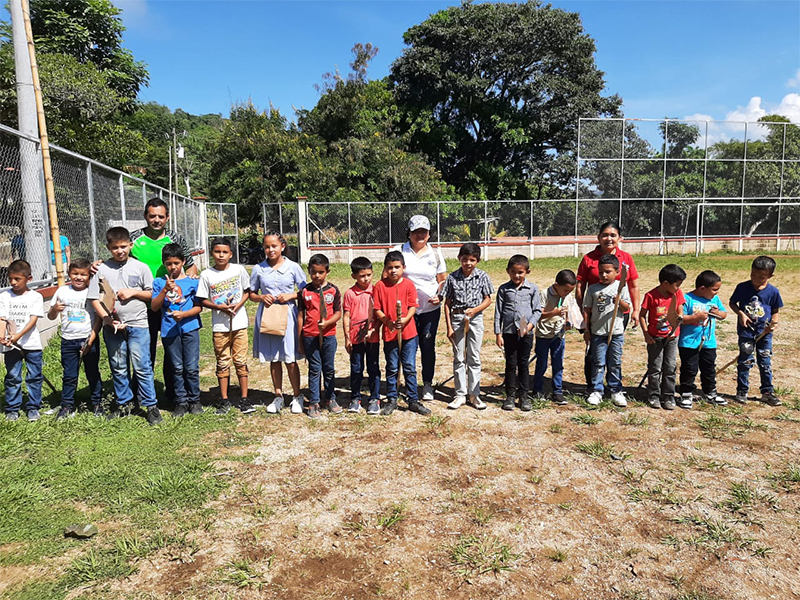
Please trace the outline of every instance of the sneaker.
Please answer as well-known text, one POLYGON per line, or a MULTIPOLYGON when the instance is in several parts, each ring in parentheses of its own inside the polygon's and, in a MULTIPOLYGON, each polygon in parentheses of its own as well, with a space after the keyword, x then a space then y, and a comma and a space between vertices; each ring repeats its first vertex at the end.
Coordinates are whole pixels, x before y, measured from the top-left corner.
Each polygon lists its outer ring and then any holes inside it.
POLYGON ((728 404, 727 400, 722 396, 708 396, 707 398, 708 402, 712 403, 717 406, 727 406, 728 404))
POLYGON ((321 416, 321 412, 318 403, 310 403, 308 411, 308 417, 312 419, 319 419, 321 416))
POLYGON ((215 405, 215 414, 219 415, 223 415, 227 414, 230 410, 232 406, 228 399, 221 399, 220 402, 215 405))
POLYGON ((502 406, 502 410, 509 411, 513 411, 515 407, 515 403, 514 398, 513 396, 507 396, 503 402, 502 406))
POLYGON ((766 404, 773 407, 777 407, 783 404, 781 400, 772 392, 766 392, 762 394, 761 401, 766 404))
POLYGON ((532 403, 530 399, 527 394, 523 394, 519 399, 520 409, 525 412, 528 412, 532 410, 532 403))
POLYGON ((419 414, 423 416, 431 415, 431 410, 418 401, 411 401, 408 405, 408 410, 415 413, 419 414))
POLYGON ((396 410, 398 405, 397 402, 397 398, 388 398, 381 408, 380 414, 384 416, 388 416, 392 414, 396 410))
POLYGON ((40 417, 40 413, 39 410, 35 409, 30 409, 32 410, 28 410, 26 414, 29 421, 33 422, 38 421, 40 417))
POLYGON ((367 413, 369 415, 379 415, 381 410, 380 408, 380 404, 379 400, 375 399, 371 399, 368 404, 367 413))
POLYGON ((747 392, 745 391, 746 392, 737 391, 737 392, 734 399, 735 402, 741 404, 746 404, 748 399, 747 396, 747 392))
POLYGON ((19 418, 19 413, 16 411, 6 412, 6 420, 9 421, 17 421, 19 418))
POLYGON ((456 396, 452 402, 447 405, 447 408, 455 410, 459 408, 466 403, 466 398, 463 396, 456 396))
POLYGON ((673 398, 670 397, 665 399, 661 402, 661 408, 665 410, 674 410, 676 406, 675 402, 673 398))
POLYGON ((292 414, 302 414, 304 406, 305 400, 304 396, 302 395, 294 396, 290 404, 290 410, 292 414))
POLYGON ((552 400, 556 405, 563 406, 567 405, 568 403, 566 399, 562 393, 558 392, 554 393, 553 392, 552 400))
POLYGON ((106 416, 106 412, 101 403, 96 405, 94 405, 93 410, 93 415, 97 417, 101 417, 101 418, 106 416))
POLYGON ((627 400, 625 396, 624 392, 620 391, 621 392, 612 393, 612 401, 615 406, 620 407, 627 407, 627 400))
POLYGON ((433 387, 431 382, 424 382, 421 400, 424 401, 430 401, 434 400, 434 392, 433 387))
POLYGON ((279 413, 284 406, 284 400, 282 396, 276 396, 272 402, 268 405, 266 411, 270 414, 275 414, 279 413))
POLYGON ((342 407, 338 403, 335 398, 331 398, 328 402, 328 409, 330 413, 335 414, 341 414, 343 411, 342 407))
POLYGON ((602 393, 597 391, 593 391, 587 399, 587 403, 594 406, 599 405, 602 401, 602 393))
POLYGON ((655 409, 660 409, 661 407, 660 399, 657 397, 652 397, 647 400, 648 407, 655 409))
POLYGON ((176 405, 175 409, 172 414, 173 418, 179 418, 185 416, 188 412, 188 406, 186 403, 182 403, 176 405))
POLYGON ((356 398, 352 399, 348 408, 348 412, 350 413, 354 413, 356 414, 360 412, 361 408, 361 404, 360 399, 356 398))
POLYGON ((482 401, 479 396, 475 395, 470 395, 469 399, 467 403, 474 408, 478 410, 482 410, 486 409, 487 405, 482 401))
POLYGON ((159 410, 156 406, 152 406, 147 408, 146 419, 150 425, 157 425, 163 421, 161 414, 159 410))
POLYGON ((75 416, 76 412, 75 408, 62 406, 56 416, 56 421, 67 419, 75 416))
POLYGON ((196 415, 203 414, 204 412, 202 405, 198 402, 189 402, 189 414, 196 415))
POLYGON ((678 399, 676 403, 678 407, 687 410, 691 410, 693 406, 693 398, 692 394, 682 394, 678 399))
POLYGON ((119 405, 113 410, 108 414, 108 420, 113 420, 119 418, 124 418, 130 416, 133 409, 132 402, 127 402, 127 403, 119 405))
POLYGON ((242 414, 249 414, 255 412, 255 408, 252 404, 248 398, 241 398, 239 405, 239 409, 242 414))

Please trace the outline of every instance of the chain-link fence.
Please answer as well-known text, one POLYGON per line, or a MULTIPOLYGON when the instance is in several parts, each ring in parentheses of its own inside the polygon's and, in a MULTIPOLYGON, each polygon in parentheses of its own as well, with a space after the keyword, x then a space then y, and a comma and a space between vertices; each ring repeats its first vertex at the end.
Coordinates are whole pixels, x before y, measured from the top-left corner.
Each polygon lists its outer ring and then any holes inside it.
POLYGON ((209 252, 212 249, 210 243, 213 238, 220 237, 226 237, 232 242, 233 246, 234 261, 239 263, 239 238, 237 205, 232 203, 216 203, 210 202, 206 204, 206 215, 208 243, 209 252))
MULTIPOLYGON (((146 226, 143 216, 144 203, 151 197, 160 197, 171 204, 170 227, 184 236, 193 251, 205 250, 205 241, 203 233, 205 208, 203 203, 174 194, 165 189, 62 148, 51 146, 51 154, 56 206, 61 237, 59 241, 65 263, 74 258, 101 259, 109 256, 105 246, 105 233, 108 228, 121 225, 131 230, 146 226)), ((31 263, 36 286, 51 283, 55 280, 54 256, 51 243, 39 141, 0 124, 0 262, 6 266, 11 260, 22 258, 31 263)), ((0 269, 0 288, 7 285, 4 272, 0 269)))

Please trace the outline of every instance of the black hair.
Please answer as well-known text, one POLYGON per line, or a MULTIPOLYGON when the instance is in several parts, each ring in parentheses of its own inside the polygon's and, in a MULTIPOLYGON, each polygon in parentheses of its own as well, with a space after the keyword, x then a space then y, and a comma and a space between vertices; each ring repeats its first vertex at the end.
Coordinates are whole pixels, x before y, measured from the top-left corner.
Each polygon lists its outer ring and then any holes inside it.
POLYGON ((151 197, 146 203, 144 209, 144 214, 146 215, 149 208, 161 208, 163 207, 166 211, 166 215, 168 216, 170 212, 168 204, 162 199, 158 197, 151 197))
POLYGON ((598 235, 602 234, 605 230, 610 228, 616 230, 619 236, 622 236, 622 231, 620 226, 618 222, 614 221, 608 221, 601 224, 599 230, 598 235))
POLYGON ((186 257, 183 249, 181 245, 176 243, 171 243, 164 246, 162 250, 162 262, 164 262, 169 258, 178 258, 185 263, 186 257))
POLYGON ((120 226, 116 226, 111 228, 107 230, 106 235, 107 244, 110 244, 123 241, 130 241, 130 234, 129 230, 124 227, 120 226))
POLYGON ((351 261, 350 265, 352 274, 357 274, 363 270, 369 270, 373 269, 372 263, 368 258, 364 257, 356 257, 351 261))
POLYGON ((68 266, 67 271, 68 272, 74 269, 91 269, 92 262, 87 259, 73 259, 68 266))
POLYGON ((751 269, 758 270, 767 271, 771 275, 773 274, 776 268, 776 261, 770 257, 762 255, 758 257, 753 261, 751 269))
POLYGON ((274 236, 278 238, 279 242, 284 246, 284 251, 282 251, 282 255, 288 245, 283 235, 279 231, 275 230, 267 230, 262 238, 262 247, 267 237, 274 236))
POLYGON ((312 266, 320 266, 324 267, 326 271, 330 271, 330 265, 328 257, 323 254, 319 253, 311 256, 308 263, 308 269, 310 273, 312 266))
POLYGON ((615 270, 619 270, 620 266, 619 259, 613 254, 603 254, 598 261, 598 267, 601 265, 612 265, 615 270))
POLYGON ((698 288, 704 287, 709 288, 721 281, 721 277, 718 274, 711 270, 705 270, 700 273, 696 278, 695 283, 695 287, 698 288))
POLYGON ((577 280, 576 276, 574 272, 568 269, 565 269, 558 272, 555 280, 556 284, 561 285, 571 285, 573 286, 577 284, 577 280))
POLYGON ((387 266, 389 263, 399 261, 405 267, 405 261, 402 252, 394 250, 396 251, 391 251, 385 256, 384 261, 384 266, 387 266))
POLYGON ((26 260, 19 259, 10 263, 7 269, 8 274, 23 274, 26 278, 31 276, 31 266, 26 260))
POLYGON ((458 257, 467 256, 474 257, 480 260, 481 254, 480 247, 476 244, 471 242, 462 245, 458 253, 458 257))
POLYGON ((213 252, 213 247, 220 245, 227 246, 232 253, 232 244, 229 238, 225 237, 216 237, 211 240, 209 247, 213 252))
POLYGON ((659 271, 659 282, 666 282, 672 284, 684 281, 686 278, 686 272, 679 266, 675 264, 668 264, 659 271))
POLYGON ((525 255, 517 254, 510 257, 507 264, 507 271, 511 269, 515 266, 523 266, 528 272, 530 269, 530 265, 529 260, 525 255))

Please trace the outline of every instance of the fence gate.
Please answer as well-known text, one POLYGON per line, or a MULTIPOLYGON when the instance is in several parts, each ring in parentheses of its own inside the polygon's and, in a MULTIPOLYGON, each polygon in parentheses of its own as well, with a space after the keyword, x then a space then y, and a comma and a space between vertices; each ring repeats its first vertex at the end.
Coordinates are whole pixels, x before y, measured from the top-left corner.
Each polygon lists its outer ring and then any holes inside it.
POLYGON ((210 243, 213 238, 223 236, 231 240, 233 247, 233 253, 234 261, 239 263, 239 239, 238 216, 237 205, 232 203, 220 203, 208 202, 206 205, 207 245, 209 256, 209 263, 212 259, 212 248, 210 243))

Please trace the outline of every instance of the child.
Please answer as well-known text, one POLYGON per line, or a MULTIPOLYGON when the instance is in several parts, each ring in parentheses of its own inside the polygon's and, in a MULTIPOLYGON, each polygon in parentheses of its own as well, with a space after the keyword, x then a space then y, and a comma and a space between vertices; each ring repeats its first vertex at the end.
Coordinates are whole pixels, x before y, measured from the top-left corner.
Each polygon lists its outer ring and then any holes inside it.
POLYGON ((408 280, 404 278, 405 261, 402 252, 390 251, 384 259, 384 278, 375 285, 373 293, 375 317, 383 324, 384 353, 386 361, 387 399, 381 410, 381 415, 391 415, 397 407, 398 397, 398 373, 401 365, 405 382, 408 410, 424 416, 432 412, 419 401, 416 374, 416 356, 418 344, 418 338, 414 315, 418 306, 417 288, 408 280), (399 349, 398 335, 401 335, 402 344, 399 349))
POLYGON ((775 260, 767 256, 759 256, 752 262, 750 279, 737 285, 730 299, 730 308, 738 317, 737 329, 740 350, 737 363, 737 389, 735 402, 746 404, 749 387, 749 374, 754 362, 758 365, 761 381, 760 390, 762 395, 761 401, 771 406, 779 406, 783 404, 774 392, 771 363, 772 349, 772 333, 778 325, 779 311, 783 304, 779 290, 768 282, 773 275, 776 267, 775 260), (766 331, 759 341, 754 341, 766 331))
POLYGON ((4 360, 7 371, 4 379, 6 420, 17 421, 22 403, 22 364, 26 364, 27 372, 25 380, 28 391, 28 401, 26 407, 27 418, 31 421, 38 421, 42 398, 42 382, 43 348, 39 332, 36 326, 39 317, 43 317, 43 298, 41 294, 28 288, 28 283, 32 280, 30 264, 24 260, 14 260, 8 267, 8 278, 10 289, 0 293, 0 319, 6 319, 2 322, 2 334, 0 338, 1 350, 4 354, 4 360), (8 329, 9 321, 16 325, 16 331, 12 336, 8 329))
POLYGON ((680 374, 680 397, 677 403, 680 408, 691 409, 693 404, 693 394, 696 389, 694 381, 699 369, 701 376, 701 386, 706 399, 711 404, 726 405, 727 401, 716 393, 716 321, 725 319, 727 315, 718 295, 721 284, 721 277, 713 271, 705 270, 696 277, 695 290, 686 294, 683 308, 684 316, 681 326, 678 348, 681 361, 680 374))
POLYGON ((255 410, 248 398, 248 369, 247 360, 249 319, 246 310, 241 310, 249 296, 250 285, 248 273, 244 267, 230 262, 233 255, 230 239, 223 237, 212 239, 210 246, 215 266, 204 270, 201 274, 196 295, 203 307, 212 309, 212 324, 213 342, 216 359, 216 373, 219 383, 221 399, 216 408, 216 414, 223 415, 229 411, 232 405, 229 399, 230 368, 233 363, 240 386, 241 396, 238 407, 242 414, 249 414, 255 410))
POLYGON ((54 320, 61 314, 61 361, 63 372, 63 382, 61 406, 55 420, 61 420, 76 415, 74 396, 78 382, 81 361, 82 359, 91 394, 93 413, 97 416, 103 416, 102 399, 102 383, 99 369, 100 347, 98 333, 102 324, 101 320, 87 300, 89 283, 91 276, 91 261, 79 259, 69 263, 68 271, 70 283, 58 288, 52 299, 48 314, 49 319, 54 320))
POLYGON ((448 338, 454 345, 454 360, 455 398, 447 407, 456 410, 466 402, 478 410, 483 410, 487 406, 479 399, 481 366, 480 355, 484 329, 482 312, 491 304, 491 295, 494 289, 487 274, 476 266, 480 261, 480 248, 475 243, 468 243, 461 246, 458 256, 461 268, 448 275, 440 295, 445 301, 445 314, 448 338))
POLYGON ((598 282, 589 286, 583 299, 586 327, 584 339, 591 344, 590 349, 592 360, 592 391, 587 400, 590 405, 598 405, 602 401, 604 389, 603 381, 605 373, 613 404, 622 407, 627 406, 627 401, 622 390, 622 378, 621 367, 625 325, 624 313, 629 310, 632 301, 626 285, 620 290, 620 283, 616 281, 620 267, 619 259, 613 254, 603 254, 598 261, 598 282), (616 296, 620 293, 619 306, 614 318, 616 296), (609 344, 609 332, 613 333, 609 344))
POLYGON ((686 277, 685 271, 676 264, 668 264, 659 271, 659 285, 648 292, 643 299, 639 317, 648 353, 647 389, 649 406, 656 409, 675 410, 675 385, 677 366, 677 354, 678 340, 683 313, 684 296, 680 288, 686 277), (677 324, 674 328, 669 321, 669 307, 675 301, 677 324))
POLYGON ((199 359, 200 355, 200 330, 202 324, 199 316, 203 308, 195 300, 198 288, 198 280, 187 276, 184 272, 186 258, 182 245, 172 242, 162 248, 162 260, 167 272, 165 276, 156 278, 153 283, 151 309, 155 311, 161 311, 161 337, 165 352, 171 361, 176 405, 173 418, 183 417, 187 412, 193 414, 203 414, 203 409, 200 403, 199 359))
POLYGON ((543 392, 544 373, 546 372, 549 354, 552 364, 552 401, 558 405, 567 405, 562 386, 563 362, 565 347, 565 333, 570 300, 569 296, 577 285, 577 279, 575 273, 570 270, 562 270, 556 274, 555 283, 548 288, 545 294, 542 313, 536 327, 536 343, 535 348, 536 362, 533 387, 534 394, 539 395, 543 392))
POLYGON ((530 272, 528 257, 521 255, 514 255, 509 259, 506 270, 510 280, 498 288, 494 316, 494 328, 497 346, 505 351, 505 378, 506 398, 502 406, 503 410, 514 410, 515 398, 519 398, 520 410, 530 411, 532 407, 529 395, 529 359, 534 340, 533 331, 541 315, 541 302, 538 287, 525 278, 530 272))
POLYGON ((335 354, 337 347, 336 329, 335 325, 341 317, 341 296, 337 287, 326 280, 330 270, 328 258, 322 254, 315 254, 309 259, 308 270, 311 280, 300 293, 298 307, 304 318, 298 320, 298 334, 302 340, 301 353, 306 356, 309 366, 308 383, 311 398, 307 415, 314 420, 320 417, 320 374, 322 374, 324 389, 329 411, 334 414, 342 413, 342 409, 336 401, 334 385, 335 369, 335 354))
POLYGON ((138 385, 137 394, 140 406, 145 409, 148 423, 155 425, 162 420, 157 404, 149 350, 150 340, 147 311, 147 302, 151 300, 152 272, 145 264, 129 256, 131 247, 130 232, 123 227, 112 227, 106 232, 107 248, 113 257, 99 265, 96 275, 91 279, 87 296, 96 312, 102 319, 104 325, 103 334, 111 369, 116 399, 116 406, 109 415, 109 419, 128 416, 131 412, 133 395, 129 373, 130 362, 138 385), (112 306, 107 298, 101 303, 100 282, 101 277, 109 284, 117 297, 112 306))
POLYGON ((291 414, 302 414, 305 400, 301 392, 298 360, 301 355, 299 348, 300 343, 297 333, 298 310, 297 305, 298 291, 306 286, 306 277, 301 267, 295 262, 284 256, 287 245, 282 233, 272 230, 266 232, 263 238, 263 247, 266 259, 253 268, 250 279, 250 300, 261 304, 256 314, 253 348, 253 355, 263 363, 269 362, 275 397, 267 407, 267 412, 271 414, 279 413, 284 406, 283 389, 283 364, 285 364, 293 394, 290 406, 291 414), (262 321, 268 308, 274 305, 285 305, 286 320, 284 335, 261 332, 262 321))
POLYGON ((350 367, 351 401, 348 412, 359 413, 361 404, 361 386, 363 379, 365 361, 368 374, 368 384, 370 395, 366 414, 377 415, 380 411, 380 403, 379 333, 374 314, 373 287, 371 282, 373 273, 371 260, 364 257, 357 257, 351 263, 351 275, 356 283, 345 292, 343 301, 345 349, 350 356, 350 367))

